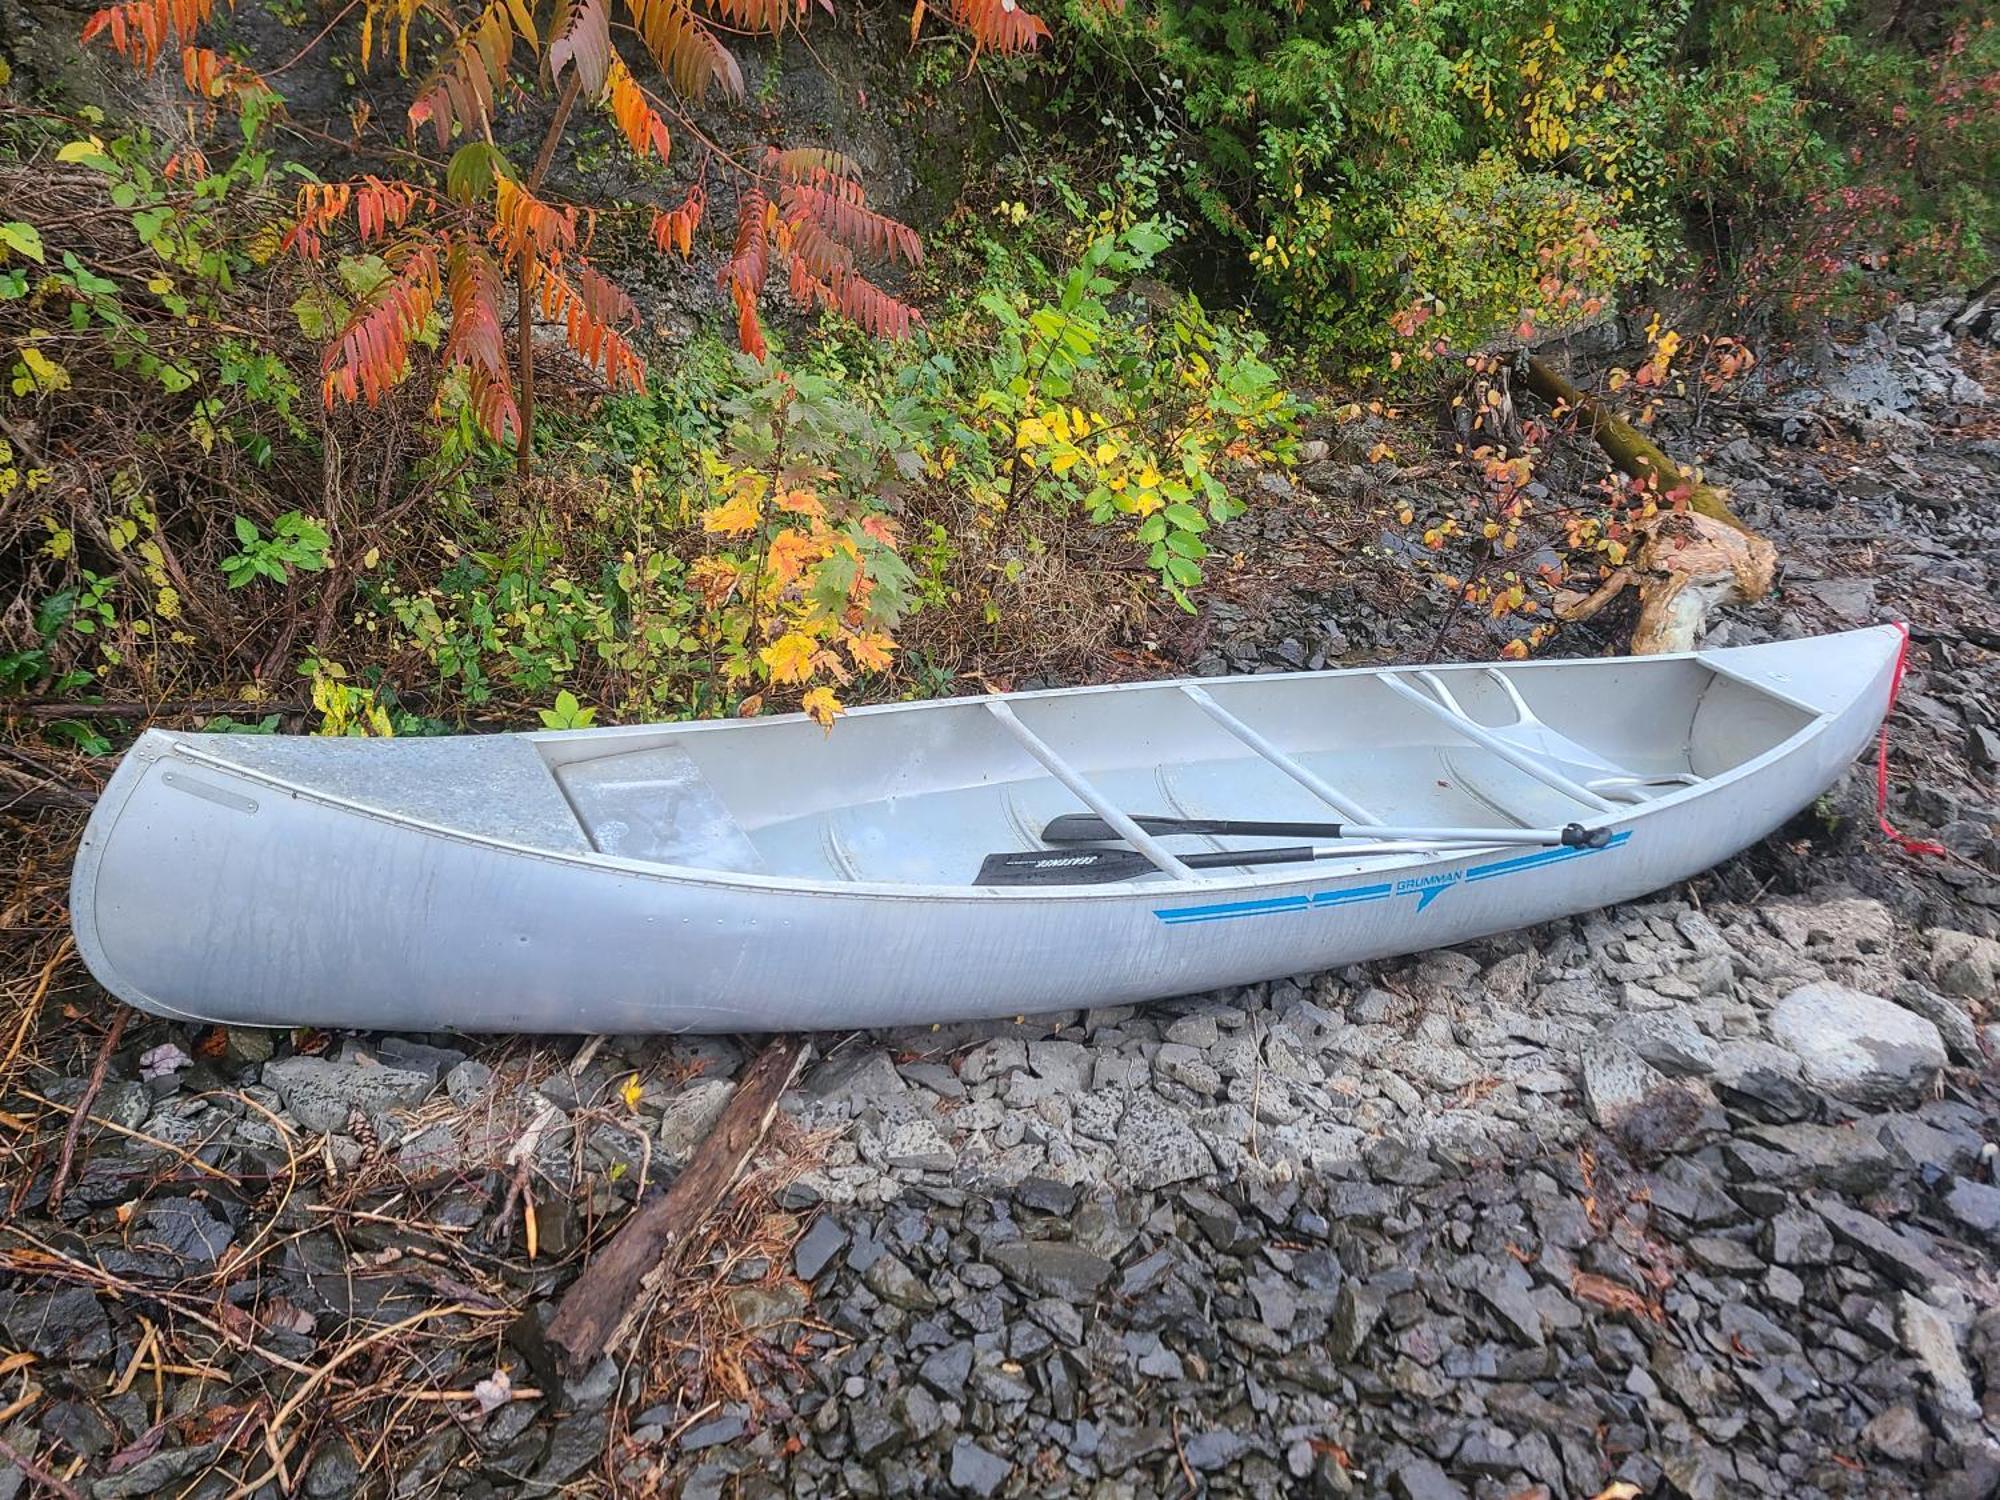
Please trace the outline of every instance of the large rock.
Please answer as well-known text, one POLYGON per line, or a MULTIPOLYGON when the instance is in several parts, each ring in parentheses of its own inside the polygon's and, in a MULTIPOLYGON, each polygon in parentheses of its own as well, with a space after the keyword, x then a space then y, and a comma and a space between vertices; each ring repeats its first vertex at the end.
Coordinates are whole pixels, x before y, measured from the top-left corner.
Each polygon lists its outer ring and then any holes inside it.
POLYGON ((342 1063, 307 1057, 287 1057, 264 1064, 263 1083, 276 1091, 294 1118, 309 1131, 343 1132, 356 1109, 372 1119, 394 1109, 415 1107, 434 1087, 431 1074, 395 1068, 342 1063))
POLYGON ((1008 1277, 1040 1295, 1060 1298, 1067 1302, 1082 1303, 1091 1301, 1115 1270, 1111 1262, 1084 1249, 1066 1243, 1027 1241, 998 1245, 987 1252, 988 1260, 999 1267, 1008 1277))
POLYGON ((1947 995, 1973 999, 1990 999, 2000 992, 2000 941, 1951 929, 1940 929, 1931 934, 1930 945, 1931 973, 1937 988, 1947 995))
POLYGON ((1807 1080, 1829 1095, 1857 1104, 1884 1105, 1910 1100, 1928 1089, 1948 1060, 1938 1028, 1931 1022, 1884 999, 1834 983, 1814 983, 1792 991, 1771 1012, 1773 1038, 1799 1058, 1807 1080))

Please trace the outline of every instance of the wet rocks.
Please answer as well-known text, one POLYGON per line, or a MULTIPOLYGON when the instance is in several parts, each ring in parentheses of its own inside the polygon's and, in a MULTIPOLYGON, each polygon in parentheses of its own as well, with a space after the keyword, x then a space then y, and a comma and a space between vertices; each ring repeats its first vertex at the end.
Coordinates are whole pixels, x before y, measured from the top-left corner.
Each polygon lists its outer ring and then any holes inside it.
POLYGON ((1948 1060, 1936 1025, 1878 996, 1832 983, 1814 983, 1793 990, 1773 1010, 1770 1021, 1773 1038, 1799 1058, 1806 1080, 1827 1094, 1856 1104, 1891 1104, 1911 1100, 1928 1087, 1948 1060))
POLYGON ((1112 1262, 1079 1247, 1063 1243, 1035 1241, 998 1245, 988 1250, 986 1258, 1014 1281, 1040 1296, 1054 1297, 1070 1303, 1089 1303, 1115 1272, 1112 1262))
POLYGON ((60 1364, 87 1364, 108 1358, 113 1348, 109 1321, 96 1296, 87 1288, 71 1287, 54 1290, 0 1291, 0 1327, 12 1348, 32 1352, 44 1361, 60 1364))
POLYGON ((308 1130, 320 1132, 344 1131, 356 1110, 373 1120, 393 1110, 409 1108, 423 1101, 434 1085, 430 1073, 383 1066, 366 1066, 298 1056, 276 1059, 264 1065, 262 1077, 266 1086, 274 1089, 294 1118, 308 1130))

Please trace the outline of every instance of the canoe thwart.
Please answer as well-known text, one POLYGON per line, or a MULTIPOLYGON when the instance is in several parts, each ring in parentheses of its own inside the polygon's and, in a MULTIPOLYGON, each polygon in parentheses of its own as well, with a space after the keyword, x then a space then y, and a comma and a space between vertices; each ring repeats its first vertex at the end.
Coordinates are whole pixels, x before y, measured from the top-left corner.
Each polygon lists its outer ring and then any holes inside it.
POLYGON ((1122 812, 1066 760, 1019 719, 1010 706, 999 698, 985 700, 987 709, 1045 769, 1117 831, 1118 835, 1143 854, 1152 867, 1183 880, 1196 879, 1189 861, 1178 858, 1122 812))

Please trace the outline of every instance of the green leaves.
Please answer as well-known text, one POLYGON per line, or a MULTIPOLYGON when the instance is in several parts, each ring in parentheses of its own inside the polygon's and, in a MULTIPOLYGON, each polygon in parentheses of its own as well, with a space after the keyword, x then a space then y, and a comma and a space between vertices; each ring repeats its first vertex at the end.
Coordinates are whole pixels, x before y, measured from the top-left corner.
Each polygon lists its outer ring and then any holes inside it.
POLYGON ((0 253, 0 260, 4 260, 10 255, 17 255, 40 264, 45 258, 43 242, 39 231, 31 224, 21 221, 0 222, 0 253))
POLYGON ((558 692, 553 709, 538 710, 538 716, 544 728, 552 730, 568 730, 588 727, 595 722, 595 710, 581 705, 573 693, 566 689, 558 692))
POLYGON ((492 196, 497 181, 503 177, 512 178, 514 174, 503 153, 494 145, 485 141, 473 141, 459 147, 452 155, 447 167, 446 182, 447 195, 459 203, 471 205, 483 202, 492 196))
POLYGON ((229 588, 236 589, 262 578, 282 584, 290 582, 293 569, 313 573, 326 568, 329 535, 319 523, 295 510, 278 517, 268 539, 252 519, 238 515, 233 521, 233 531, 242 550, 221 560, 220 566, 229 588))

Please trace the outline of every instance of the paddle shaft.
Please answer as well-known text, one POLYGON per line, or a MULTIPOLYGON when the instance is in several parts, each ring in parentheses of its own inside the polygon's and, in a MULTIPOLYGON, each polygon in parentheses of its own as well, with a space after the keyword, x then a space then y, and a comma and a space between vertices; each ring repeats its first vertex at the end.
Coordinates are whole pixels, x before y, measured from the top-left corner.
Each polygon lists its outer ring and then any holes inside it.
MULTIPOLYGON (((1106 883, 1137 878, 1158 872, 1158 867, 1144 854, 1124 847, 995 853, 986 858, 974 883, 983 886, 1022 885, 1065 885, 1106 883)), ((1312 861, 1346 851, 1303 845, 1236 852, 1203 852, 1182 857, 1183 865, 1197 869, 1312 861)))
MULTIPOLYGON (((1350 823, 1174 818, 1149 815, 1133 815, 1132 822, 1149 835, 1289 836, 1313 838, 1411 840, 1434 844, 1457 844, 1602 847, 1609 837, 1608 830, 1588 830, 1573 822, 1560 829, 1487 829, 1425 827, 1350 823)), ((1105 820, 1090 814, 1066 814, 1051 820, 1041 833, 1045 843, 1109 842, 1122 836, 1105 820)), ((1198 855, 1182 855, 1181 862, 1193 869, 1216 863, 1214 859, 1198 855)), ((1233 857, 1221 863, 1242 863, 1233 857)))

